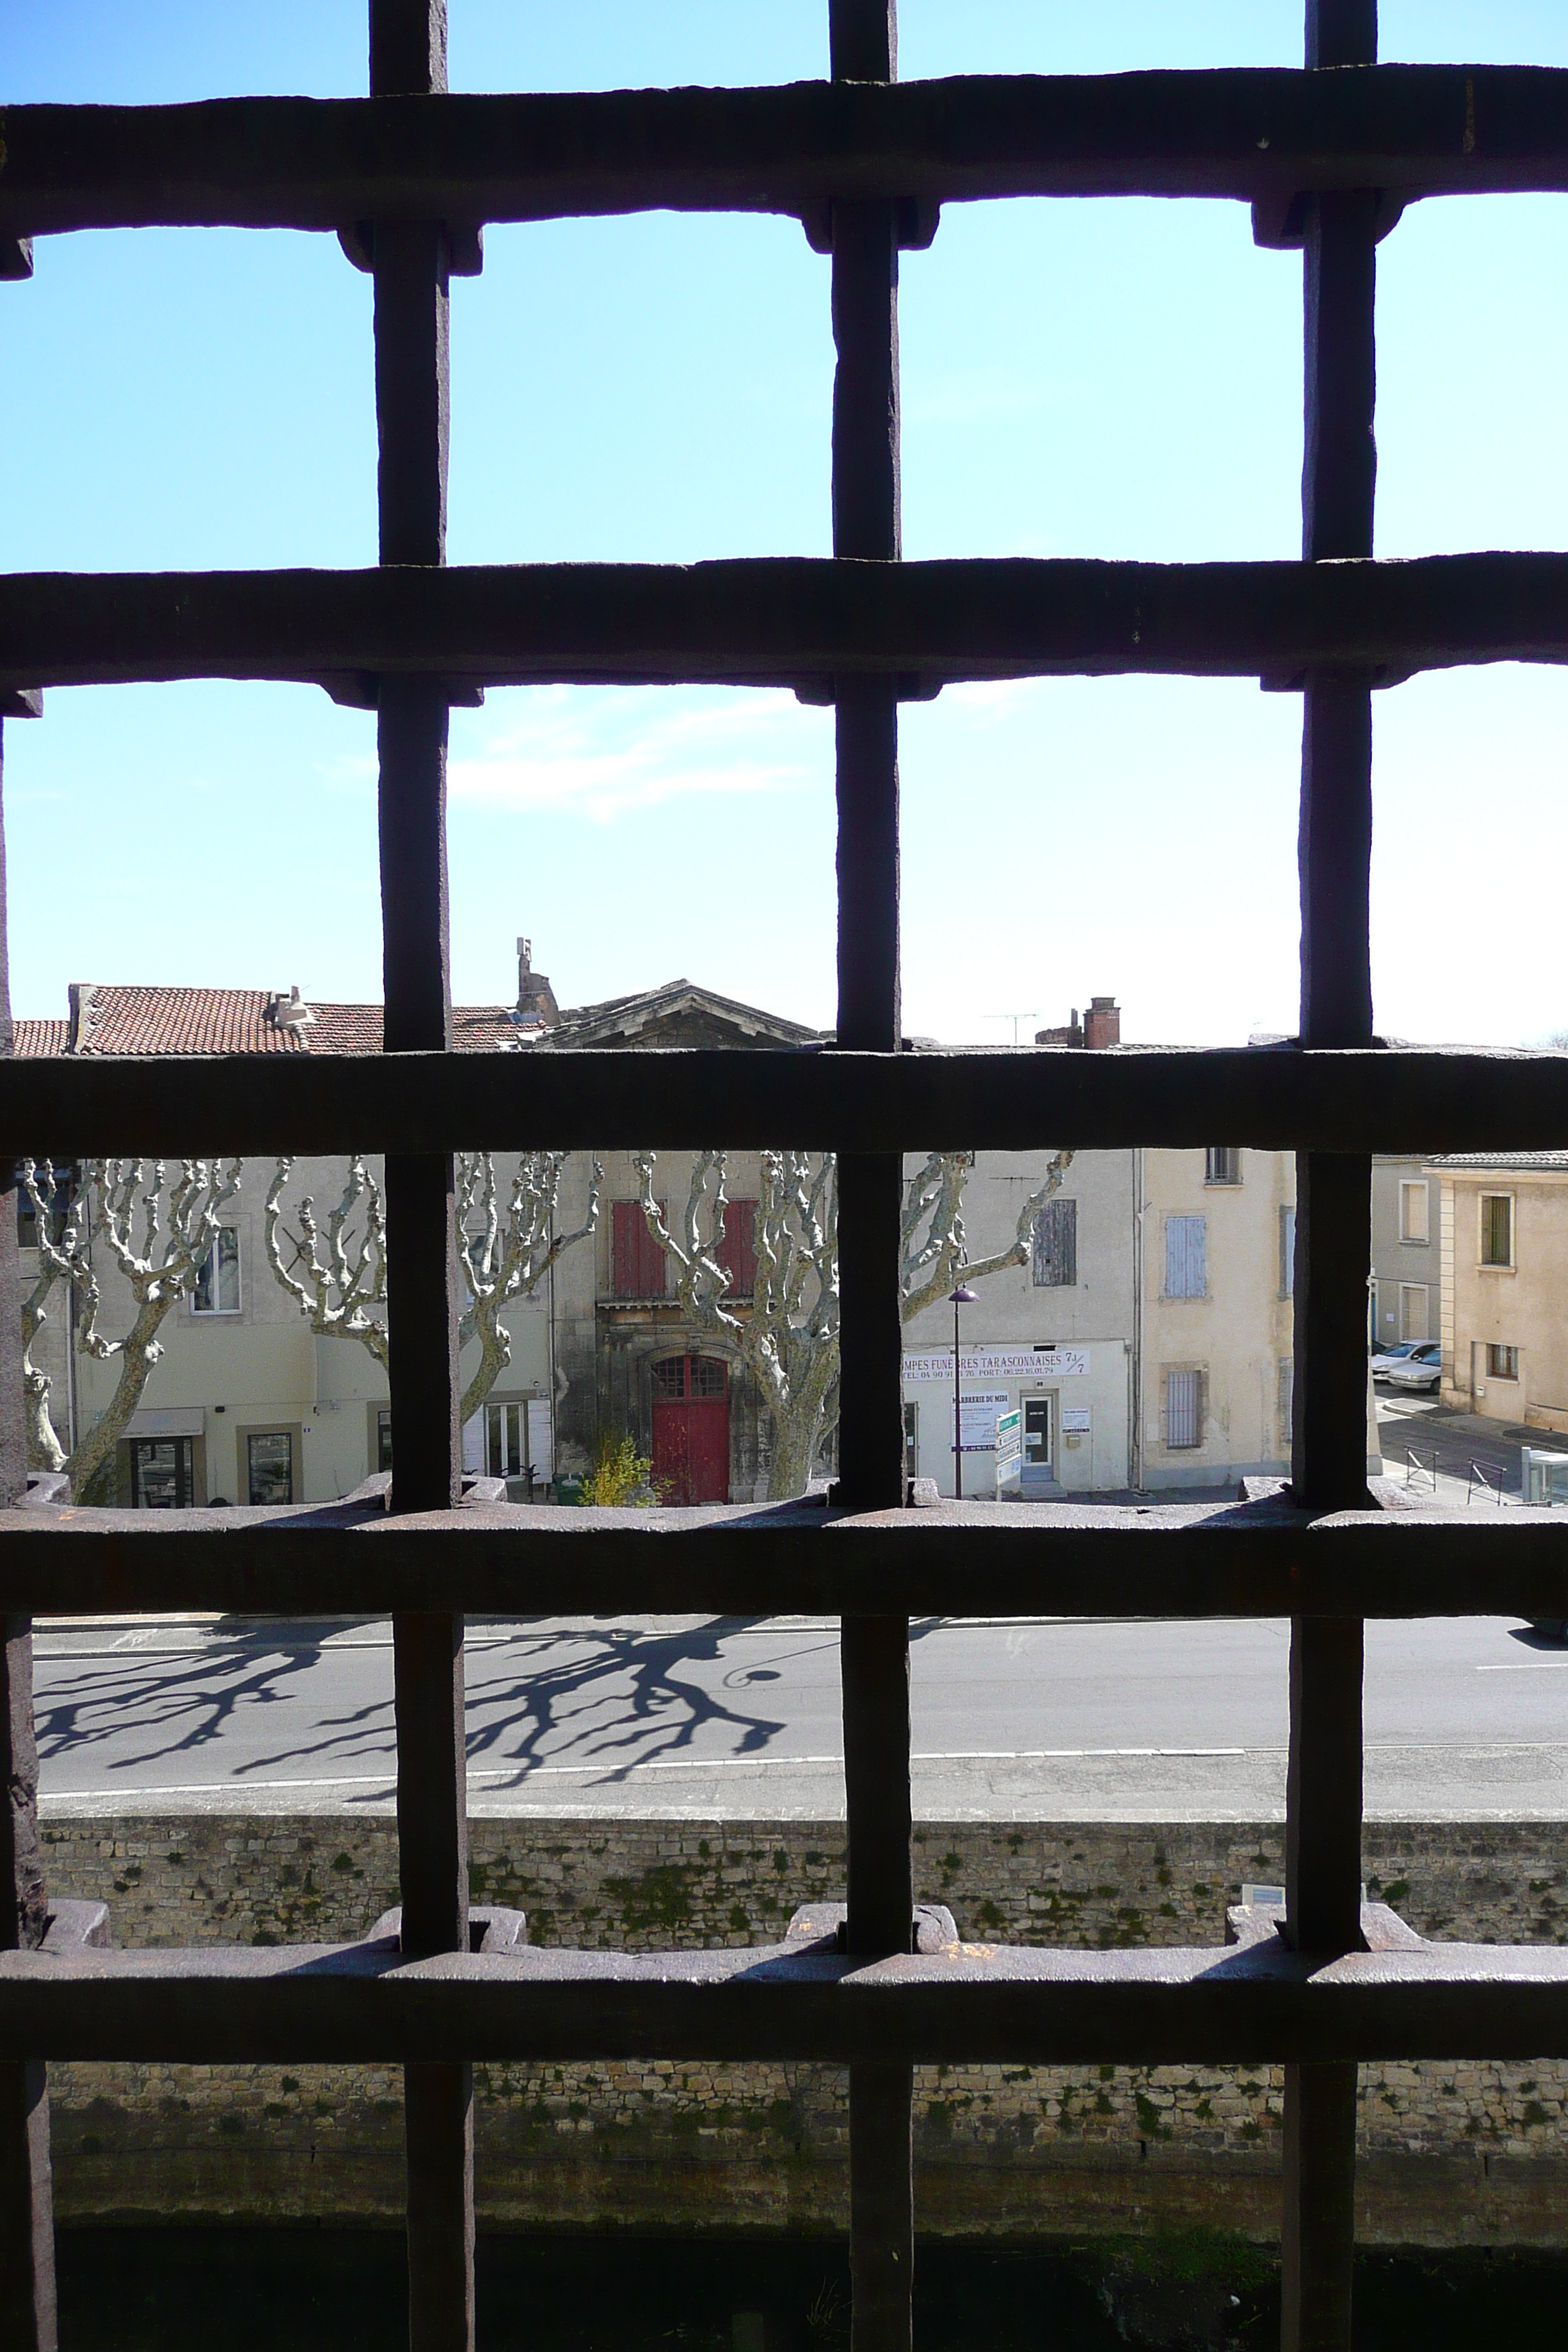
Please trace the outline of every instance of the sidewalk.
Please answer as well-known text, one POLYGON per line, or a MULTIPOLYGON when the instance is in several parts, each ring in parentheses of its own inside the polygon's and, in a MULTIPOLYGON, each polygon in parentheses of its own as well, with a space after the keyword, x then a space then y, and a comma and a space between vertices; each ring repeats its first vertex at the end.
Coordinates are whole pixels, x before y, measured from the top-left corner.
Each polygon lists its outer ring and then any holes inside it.
POLYGON ((1403 1487, 1408 1465, 1410 1495, 1450 1507, 1498 1508, 1500 1489, 1504 1506, 1522 1503, 1522 1450, 1526 1445, 1568 1454, 1568 1443, 1552 1433, 1419 1402, 1378 1396, 1378 1427, 1386 1475, 1403 1487))

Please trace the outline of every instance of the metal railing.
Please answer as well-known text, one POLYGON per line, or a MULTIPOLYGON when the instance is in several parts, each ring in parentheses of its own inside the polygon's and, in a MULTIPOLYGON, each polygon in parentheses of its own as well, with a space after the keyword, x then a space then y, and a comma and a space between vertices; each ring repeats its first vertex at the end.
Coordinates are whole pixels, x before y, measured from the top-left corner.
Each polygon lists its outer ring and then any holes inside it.
POLYGON ((1424 1449, 1412 1441, 1407 1446, 1403 1486, 1405 1490, 1419 1493, 1424 1489, 1436 1497, 1440 1454, 1436 1447, 1424 1449))
POLYGON ((1468 1507, 1477 1492, 1500 1508, 1508 1500, 1501 1472, 1472 1461, 1468 1462, 1465 1501, 1468 1507))
MULTIPOLYGON (((34 235, 189 221, 333 230, 374 279, 382 562, 372 572, 0 579, 0 693, 11 716, 37 714, 40 687, 205 676, 310 679, 378 713, 386 1058, 6 1064, 0 1071, 8 1169, 16 1150, 384 1151, 397 1457, 391 1517, 229 1511, 215 1525, 11 1510, 1 1516, 0 2336, 35 2348, 53 2343, 46 2059, 398 2060, 405 2068, 412 2343, 422 2352, 473 2341, 471 2062, 478 2056, 811 2056, 848 2064, 855 2344, 864 2352, 909 2345, 912 2263, 910 2067, 937 2060, 1284 2062, 1284 2342, 1349 2347, 1358 2058, 1568 2054, 1568 1956, 1554 1949, 1366 1948, 1361 1901, 1363 1622, 1367 1614, 1568 1613, 1568 1528, 1527 1510, 1473 1522, 1370 1508, 1363 1416, 1371 1151, 1568 1141, 1568 1070, 1560 1057, 1384 1051, 1373 1038, 1368 936, 1373 691, 1430 666, 1568 652, 1568 555, 1436 556, 1384 569, 1373 562, 1374 248, 1408 201, 1454 193, 1568 187, 1568 77, 1531 68, 1376 67, 1373 0, 1308 0, 1306 70, 968 79, 898 87, 889 0, 832 0, 828 81, 789 89, 476 98, 445 95, 445 0, 373 0, 369 99, 7 110, 0 187, 0 276, 26 278, 34 235), (897 705, 960 677, 1140 671, 1254 676, 1303 695, 1301 1036, 1258 1053, 900 1052, 897 705), (929 243, 945 201, 1142 192, 1248 201, 1259 242, 1303 250, 1307 441, 1300 563, 900 562, 896 295, 900 247, 929 243), (837 1043, 826 1051, 450 1057, 444 810, 447 708, 511 679, 784 682, 836 709, 839 826, 837 1043), (1215 1134, 1299 1152, 1292 1501, 1203 1509, 905 1508, 899 1288, 901 1152, 943 1139, 968 1148, 1203 1144, 1215 1134), (450 1197, 455 1147, 699 1147, 715 1138, 840 1153, 841 1482, 834 1505, 628 1515, 461 1508, 450 1197), (794 213, 832 265, 834 558, 697 565, 444 570, 447 273, 478 268, 482 222, 658 208, 794 213), (842 1618, 847 1913, 763 1951, 625 1956, 532 1950, 467 1899, 462 1612, 520 1609, 828 1610, 842 1618), (1292 1620, 1285 1924, 1239 1948, 1091 1953, 954 1946, 913 1918, 908 1617, 953 1610, 1116 1614, 1274 1613, 1292 1620), (394 1612, 402 1912, 395 1933, 343 1948, 114 1952, 86 1906, 49 1903, 37 1838, 28 1612, 196 1607, 394 1612)), ((18 1338, 0 1332, 0 1492, 22 1491, 18 1338)), ((9 1217, 0 1217, 0 1285, 13 1279, 9 1217)))

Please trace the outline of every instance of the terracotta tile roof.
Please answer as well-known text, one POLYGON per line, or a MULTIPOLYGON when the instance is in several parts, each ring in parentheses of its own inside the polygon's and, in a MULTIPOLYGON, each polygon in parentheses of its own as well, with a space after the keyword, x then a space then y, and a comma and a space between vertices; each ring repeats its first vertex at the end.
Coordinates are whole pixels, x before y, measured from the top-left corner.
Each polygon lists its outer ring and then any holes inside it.
POLYGON ((69 1023, 65 1020, 36 1019, 18 1019, 14 1023, 13 1053, 16 1058, 30 1058, 59 1055, 65 1051, 68 1039, 69 1023))
POLYGON ((199 1054, 297 1052, 304 1049, 294 1034, 268 1020, 267 1009, 276 999, 270 992, 174 987, 99 985, 80 988, 79 1024, 73 1050, 81 1055, 199 1054))
MULTIPOLYGON (((71 1043, 72 1022, 33 1020, 16 1022, 15 1054, 28 1056, 72 1052, 84 1055, 379 1053, 382 1049, 383 1013, 380 1004, 313 1004, 312 1018, 298 1025, 278 1022, 278 993, 265 991, 82 983, 72 989, 76 1041, 71 1043)), ((454 1007, 452 1041, 457 1051, 513 1051, 535 1034, 515 1023, 508 1007, 454 1007)))

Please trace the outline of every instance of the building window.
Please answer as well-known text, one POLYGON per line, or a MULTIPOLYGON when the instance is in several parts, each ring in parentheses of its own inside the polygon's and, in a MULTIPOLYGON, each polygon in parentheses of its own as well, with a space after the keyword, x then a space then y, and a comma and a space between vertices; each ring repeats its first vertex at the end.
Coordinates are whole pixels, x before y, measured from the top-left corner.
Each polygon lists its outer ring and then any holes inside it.
POLYGON ((526 1426, 526 1406, 521 1402, 490 1402, 485 1408, 485 1471, 489 1477, 518 1478, 527 1475, 526 1426))
POLYGON ((193 1441, 187 1437, 133 1439, 130 1441, 131 1497, 133 1508, 191 1508, 194 1499, 193 1441))
POLYGON ((288 1431, 250 1433, 247 1437, 247 1502, 253 1507, 275 1507, 294 1501, 292 1436, 288 1431))
POLYGON ((1166 1375, 1165 1445, 1171 1449, 1197 1448, 1202 1443, 1203 1374, 1195 1370, 1170 1370, 1166 1375))
POLYGON ((903 1406, 906 1477, 911 1479, 919 1476, 919 1408, 917 1402, 906 1400, 903 1406))
POLYGON ((1204 1297, 1206 1290, 1206 1218, 1200 1216, 1174 1216, 1165 1219, 1165 1296, 1172 1298, 1204 1297))
POLYGON ((1429 1185, 1425 1180, 1415 1181, 1401 1181, 1399 1188, 1400 1219, 1400 1238, 1403 1244, 1427 1244, 1430 1239, 1429 1200, 1429 1185))
POLYGON ((240 1312, 240 1272, 238 1228, 226 1225, 217 1228, 213 1245, 198 1267, 192 1300, 193 1314, 233 1314, 240 1312))
POLYGON ((375 1468, 378 1473, 390 1472, 393 1466, 392 1418, 390 1407, 378 1408, 376 1418, 376 1449, 375 1468))
POLYGON ((718 1263, 731 1277, 727 1297, 748 1300, 754 1297, 756 1277, 755 1219, 758 1203, 753 1198, 727 1201, 715 1255, 718 1263))
POLYGON ((1237 1147, 1209 1147, 1205 1155, 1205 1183, 1218 1185, 1239 1185, 1241 1181, 1241 1152, 1237 1147))
POLYGON ((691 1400, 721 1398, 726 1394, 728 1383, 727 1369, 722 1360, 706 1357, 674 1357, 658 1361, 653 1368, 653 1385, 655 1397, 663 1400, 691 1400))
POLYGON ((1059 1197, 1052 1199, 1037 1213, 1035 1220, 1032 1265, 1035 1286, 1075 1286, 1077 1282, 1076 1250, 1077 1201, 1059 1197))
POLYGON ((1510 1267, 1513 1266, 1513 1198, 1507 1194, 1482 1194, 1480 1198, 1480 1264, 1485 1266, 1510 1267))
POLYGON ((1515 1346, 1489 1343, 1486 1351, 1488 1378, 1517 1381, 1520 1377, 1519 1361, 1520 1349, 1515 1346))
POLYGON ((1297 1212, 1295 1206, 1283 1206, 1279 1212, 1279 1294, 1281 1298, 1292 1297, 1294 1290, 1297 1212))
MULTIPOLYGON (((49 1239, 58 1246, 64 1241, 65 1228, 78 1188, 77 1168, 70 1164, 53 1166, 46 1162, 35 1164, 34 1186, 45 1213, 45 1222, 49 1239)), ((37 1248, 39 1241, 38 1222, 32 1192, 22 1181, 19 1162, 16 1193, 19 1247, 37 1248)))
MULTIPOLYGON (((662 1298, 668 1295, 668 1268, 664 1251, 654 1238, 639 1201, 618 1201, 612 1203, 612 1248, 611 1293, 616 1299, 644 1300, 662 1298)), ((659 1215, 664 1216, 665 1203, 658 1203, 659 1215)))
POLYGON ((1428 1318, 1429 1303, 1427 1286, 1401 1284, 1399 1293, 1399 1339, 1405 1342, 1426 1342, 1430 1337, 1428 1318))

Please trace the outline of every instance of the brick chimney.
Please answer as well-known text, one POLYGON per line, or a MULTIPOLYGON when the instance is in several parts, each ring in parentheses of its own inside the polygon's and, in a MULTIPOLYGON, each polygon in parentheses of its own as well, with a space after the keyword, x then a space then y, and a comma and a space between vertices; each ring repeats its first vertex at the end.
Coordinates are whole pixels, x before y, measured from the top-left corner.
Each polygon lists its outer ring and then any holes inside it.
POLYGON ((1120 1045, 1120 1010, 1113 996, 1105 995, 1092 997, 1084 1023, 1084 1045, 1088 1050, 1100 1050, 1120 1045))
POLYGON ((517 941, 519 966, 518 1000, 514 1018, 520 1025, 552 1028, 559 1024, 559 1009, 548 977, 531 969, 531 940, 520 937, 517 941))
POLYGON ((1099 1050, 1120 1044, 1120 1010, 1113 996, 1095 996, 1081 1021, 1078 1008, 1073 1009, 1069 1024, 1035 1033, 1036 1045, 1099 1050))

